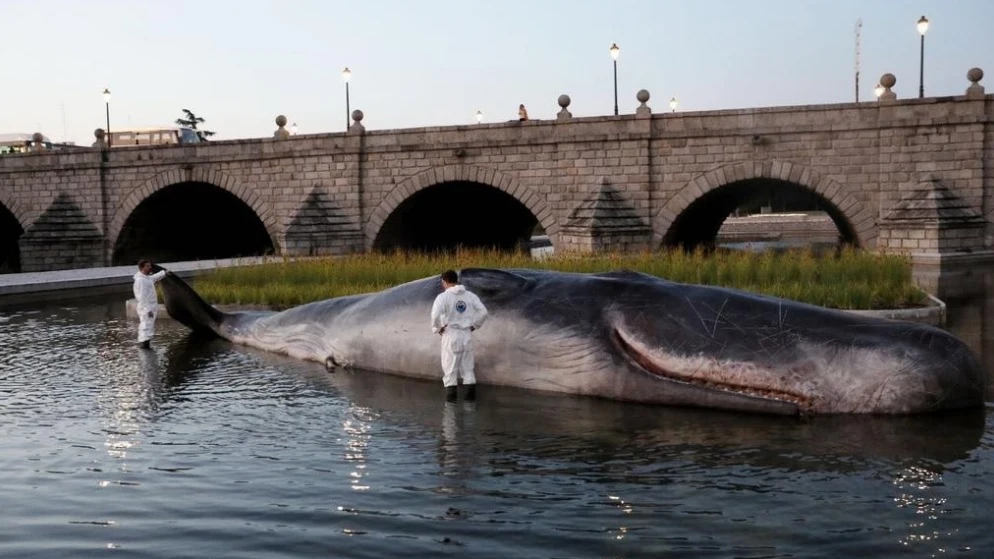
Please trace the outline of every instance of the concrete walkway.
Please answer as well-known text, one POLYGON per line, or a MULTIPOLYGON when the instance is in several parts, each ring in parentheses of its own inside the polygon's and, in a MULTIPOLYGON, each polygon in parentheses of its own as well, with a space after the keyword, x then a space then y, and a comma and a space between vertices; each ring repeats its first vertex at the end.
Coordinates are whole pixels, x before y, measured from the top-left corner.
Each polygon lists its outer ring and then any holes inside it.
MULTIPOLYGON (((7 301, 15 300, 22 301, 55 298, 56 293, 82 295, 95 290, 109 292, 121 289, 130 290, 137 267, 133 265, 122 266, 8 274, 0 274, 0 300, 7 301)), ((163 267, 172 271, 179 276, 188 278, 216 268, 259 264, 265 260, 261 257, 247 257, 247 258, 159 263, 163 267)))

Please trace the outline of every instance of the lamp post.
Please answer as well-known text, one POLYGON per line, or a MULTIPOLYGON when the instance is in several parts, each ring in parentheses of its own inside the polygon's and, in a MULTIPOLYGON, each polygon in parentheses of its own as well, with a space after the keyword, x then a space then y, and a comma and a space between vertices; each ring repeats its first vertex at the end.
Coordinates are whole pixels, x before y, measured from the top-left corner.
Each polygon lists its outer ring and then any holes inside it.
POLYGON ((879 99, 879 97, 883 94, 884 90, 883 86, 879 83, 878 83, 874 89, 874 93, 877 98, 879 99))
POLYGON ((923 79, 924 69, 924 39, 929 23, 924 15, 917 21, 917 29, 921 36, 920 51, 920 78, 919 99, 924 97, 923 79))
POLYGON ((106 121, 106 143, 109 148, 111 145, 111 133, 110 129, 109 108, 109 103, 111 96, 111 92, 106 87, 103 93, 103 97, 105 101, 106 121))
POLYGON ((671 109, 671 112, 675 112, 676 109, 678 104, 677 99, 673 96, 669 102, 669 105, 671 109))
POLYGON ((296 123, 294 122, 291 126, 291 134, 295 136, 296 134, 297 136, 298 127, 296 123))
POLYGON ((342 77, 345 83, 346 103, 346 111, 347 115, 346 122, 346 129, 348 129, 351 117, 350 114, 349 87, 349 81, 351 77, 351 72, 347 66, 342 73, 342 77))
POLYGON ((482 123, 483 115, 482 111, 478 109, 475 114, 476 119, 478 123, 478 124, 482 123))
POLYGON ((617 61, 620 50, 616 43, 613 43, 609 50, 613 60, 614 74, 614 115, 618 116, 618 104, 617 81, 617 61))

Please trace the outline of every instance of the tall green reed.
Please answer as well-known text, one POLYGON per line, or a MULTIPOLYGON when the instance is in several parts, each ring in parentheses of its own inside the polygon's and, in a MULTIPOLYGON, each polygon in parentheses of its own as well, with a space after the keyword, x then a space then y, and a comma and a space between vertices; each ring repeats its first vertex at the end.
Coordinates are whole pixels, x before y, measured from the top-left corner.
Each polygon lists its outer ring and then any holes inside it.
POLYGON ((829 307, 847 309, 896 308, 921 305, 927 296, 913 283, 910 260, 903 256, 878 254, 854 249, 843 249, 832 255, 819 256, 810 250, 796 249, 782 252, 764 252, 730 251, 718 252, 666 250, 625 253, 559 254, 538 260, 522 253, 509 253, 490 250, 460 250, 453 253, 423 253, 411 252, 369 253, 327 258, 273 258, 262 264, 217 269, 194 279, 194 288, 209 302, 223 304, 257 304, 283 308, 332 297, 372 292, 425 277, 438 275, 442 270, 475 267, 547 269, 568 272, 589 273, 628 269, 679 282, 730 287, 829 307))

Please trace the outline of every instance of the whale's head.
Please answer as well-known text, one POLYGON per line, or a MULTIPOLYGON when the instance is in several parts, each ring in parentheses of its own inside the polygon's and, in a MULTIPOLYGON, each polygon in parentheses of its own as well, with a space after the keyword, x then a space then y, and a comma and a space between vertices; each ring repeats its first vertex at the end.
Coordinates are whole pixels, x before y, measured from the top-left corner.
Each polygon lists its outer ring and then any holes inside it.
POLYGON ((909 414, 984 405, 985 374, 980 363, 965 343, 947 331, 925 325, 865 316, 729 289, 682 284, 635 272, 621 271, 598 274, 574 274, 522 269, 514 270, 464 269, 459 280, 482 297, 495 321, 479 333, 483 352, 479 376, 485 375, 484 363, 495 369, 494 382, 502 383, 500 376, 524 375, 533 388, 599 395, 636 402, 688 405, 781 414, 832 413, 909 414))

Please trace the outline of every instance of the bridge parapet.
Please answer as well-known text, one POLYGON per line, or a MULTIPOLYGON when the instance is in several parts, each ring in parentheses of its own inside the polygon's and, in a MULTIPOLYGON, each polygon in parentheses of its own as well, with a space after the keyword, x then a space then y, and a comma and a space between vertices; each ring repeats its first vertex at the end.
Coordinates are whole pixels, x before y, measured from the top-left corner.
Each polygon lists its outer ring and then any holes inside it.
MULTIPOLYGON (((0 157, 0 231, 4 231, 3 211, 13 215, 9 230, 20 236, 45 214, 45 231, 52 235, 54 223, 72 223, 88 244, 81 258, 91 258, 99 234, 106 262, 133 214, 182 184, 193 194, 175 208, 196 203, 197 192, 225 191, 255 217, 277 251, 286 254, 325 254, 369 249, 396 215, 425 210, 409 201, 441 185, 457 184, 466 191, 500 190, 508 207, 519 205, 551 239, 557 250, 633 249, 687 237, 687 227, 719 230, 722 216, 755 193, 781 189, 810 193, 860 245, 932 255, 991 252, 994 245, 994 96, 985 94, 980 69, 971 69, 965 95, 900 100, 895 79, 876 102, 698 111, 653 111, 648 91, 639 91, 631 115, 579 117, 569 112, 570 96, 560 95, 553 119, 370 131, 360 110, 347 132, 298 135, 279 133, 274 136, 175 146, 119 146, 54 150, 0 157), (941 182, 943 202, 972 211, 969 221, 944 220, 934 243, 910 243, 907 207, 931 176, 941 182), (690 212, 705 219, 680 220, 690 212), (948 233, 962 225, 964 233, 948 233)), ((24 240, 22 251, 37 251, 37 227, 24 240)), ((29 257, 22 260, 49 264, 53 256, 29 257)))

